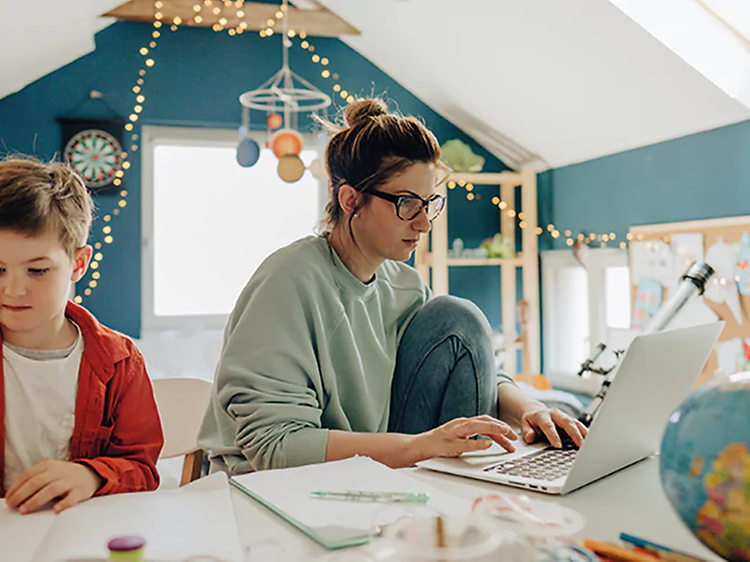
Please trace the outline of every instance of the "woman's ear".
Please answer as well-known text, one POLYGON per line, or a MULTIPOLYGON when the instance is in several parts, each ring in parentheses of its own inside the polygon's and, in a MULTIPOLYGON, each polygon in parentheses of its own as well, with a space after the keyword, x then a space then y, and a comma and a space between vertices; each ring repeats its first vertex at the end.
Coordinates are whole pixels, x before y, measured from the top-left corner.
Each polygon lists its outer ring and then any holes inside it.
POLYGON ((338 201, 346 216, 351 216, 361 201, 361 194, 348 184, 343 184, 338 191, 338 201))
POLYGON ((74 283, 78 282, 86 274, 93 254, 93 249, 89 244, 76 250, 74 257, 74 268, 71 277, 71 281, 74 283))

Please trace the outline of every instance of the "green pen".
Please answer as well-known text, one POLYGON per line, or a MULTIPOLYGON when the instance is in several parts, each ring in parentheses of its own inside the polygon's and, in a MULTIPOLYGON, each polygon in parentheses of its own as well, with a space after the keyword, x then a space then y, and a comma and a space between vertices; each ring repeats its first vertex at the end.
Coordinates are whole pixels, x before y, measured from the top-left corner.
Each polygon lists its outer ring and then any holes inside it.
POLYGON ((342 492, 326 491, 312 491, 311 496, 315 498, 347 501, 370 502, 397 503, 427 503, 429 500, 429 494, 425 493, 411 492, 370 491, 346 491, 342 492))

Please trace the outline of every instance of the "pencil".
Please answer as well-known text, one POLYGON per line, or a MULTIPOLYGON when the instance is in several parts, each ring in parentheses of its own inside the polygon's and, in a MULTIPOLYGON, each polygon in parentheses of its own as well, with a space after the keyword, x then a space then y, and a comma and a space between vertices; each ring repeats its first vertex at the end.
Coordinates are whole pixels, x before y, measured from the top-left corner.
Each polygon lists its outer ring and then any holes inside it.
POLYGON ((656 555, 660 558, 672 562, 705 562, 703 559, 686 554, 647 540, 636 537, 625 533, 620 533, 620 540, 624 542, 643 549, 656 555))
POLYGON ((436 546, 439 548, 443 548, 446 546, 445 543, 444 522, 442 516, 438 515, 436 518, 436 546))
POLYGON ((588 539, 583 541, 584 546, 598 555, 602 555, 608 559, 620 562, 655 562, 656 556, 639 553, 610 543, 605 543, 588 539))

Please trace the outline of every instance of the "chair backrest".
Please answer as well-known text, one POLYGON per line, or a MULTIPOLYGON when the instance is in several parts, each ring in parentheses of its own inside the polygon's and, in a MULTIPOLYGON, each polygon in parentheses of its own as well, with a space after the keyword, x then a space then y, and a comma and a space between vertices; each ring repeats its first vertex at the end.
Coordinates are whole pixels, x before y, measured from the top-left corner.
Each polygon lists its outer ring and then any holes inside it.
POLYGON ((165 442, 160 458, 171 458, 192 453, 198 450, 197 437, 204 415, 210 400, 212 384, 206 380, 194 378, 169 378, 153 380, 154 393, 161 419, 165 442))

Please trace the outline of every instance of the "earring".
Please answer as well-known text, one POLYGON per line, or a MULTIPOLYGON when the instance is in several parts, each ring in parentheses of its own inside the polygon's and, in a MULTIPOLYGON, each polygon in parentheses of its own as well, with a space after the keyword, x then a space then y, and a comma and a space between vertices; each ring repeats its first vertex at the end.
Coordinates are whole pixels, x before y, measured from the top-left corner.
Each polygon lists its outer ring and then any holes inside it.
POLYGON ((358 215, 359 214, 355 213, 353 215, 354 218, 358 217, 358 215))

